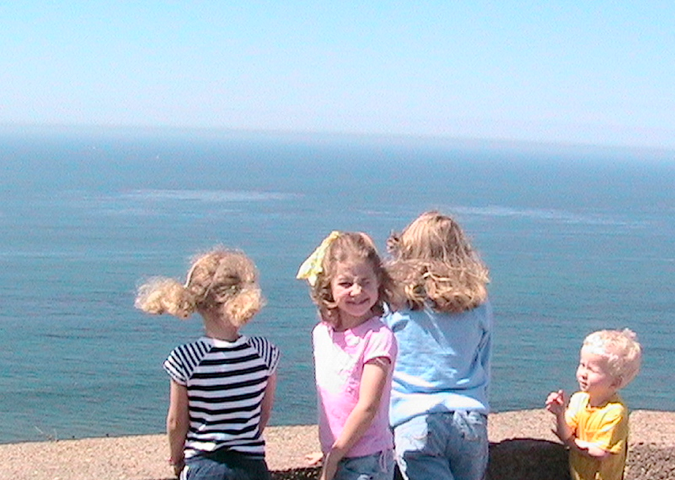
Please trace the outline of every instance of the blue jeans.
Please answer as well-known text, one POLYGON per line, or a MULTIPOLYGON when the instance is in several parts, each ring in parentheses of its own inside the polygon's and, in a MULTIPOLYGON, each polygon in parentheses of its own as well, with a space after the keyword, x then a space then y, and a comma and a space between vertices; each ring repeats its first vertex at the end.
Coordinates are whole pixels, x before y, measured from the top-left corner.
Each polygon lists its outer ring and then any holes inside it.
POLYGON ((179 477, 180 480, 270 480, 270 474, 264 458, 250 457, 236 452, 225 450, 221 450, 205 455, 200 455, 187 459, 186 464, 179 477))
POLYGON ((402 474, 407 480, 479 480, 483 479, 487 468, 488 456, 487 416, 477 412, 456 411, 454 412, 434 413, 417 416, 398 426, 394 430, 396 449, 396 459, 402 474))
POLYGON ((349 457, 341 459, 338 463, 337 471, 333 480, 393 480, 395 463, 392 450, 389 450, 370 455, 359 457, 349 457))

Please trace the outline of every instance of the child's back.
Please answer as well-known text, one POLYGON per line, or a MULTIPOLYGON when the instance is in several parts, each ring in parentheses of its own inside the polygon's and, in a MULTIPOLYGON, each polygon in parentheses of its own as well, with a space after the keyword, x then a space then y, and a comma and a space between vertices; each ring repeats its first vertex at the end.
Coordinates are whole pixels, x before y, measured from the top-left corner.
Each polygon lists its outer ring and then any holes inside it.
POLYGON ((431 411, 474 410, 484 414, 489 413, 488 390, 490 375, 489 369, 491 346, 492 314, 490 302, 486 302, 473 309, 459 313, 437 312, 429 309, 421 310, 403 310, 386 316, 386 322, 395 333, 399 348, 392 388, 391 417, 392 426, 396 427, 413 417, 431 411))
POLYGON ((264 457, 264 442, 262 434, 271 414, 276 384, 276 372, 279 356, 278 349, 264 338, 243 336, 239 331, 262 307, 263 301, 257 281, 257 270, 252 261, 241 252, 217 248, 195 259, 184 284, 171 279, 155 279, 140 287, 135 306, 148 313, 155 314, 169 313, 180 318, 187 318, 197 311, 204 321, 205 336, 175 348, 163 364, 170 378, 170 398, 166 424, 170 450, 170 461, 175 474, 191 480, 204 480, 214 478, 237 478, 243 480, 268 480, 270 476, 264 457))
POLYGON ((248 337, 243 335, 232 342, 213 338, 203 337, 193 342, 175 348, 164 363, 164 367, 171 379, 186 387, 190 408, 191 426, 184 443, 184 454, 186 458, 224 448, 247 455, 263 457, 265 453, 262 432, 259 427, 261 412, 261 405, 270 375, 274 372, 278 362, 278 349, 263 337, 248 337))
POLYGON ((397 459, 401 471, 405 478, 453 478, 457 480, 478 480, 484 477, 488 459, 487 415, 489 411, 488 396, 490 377, 492 310, 487 297, 488 270, 471 246, 459 225, 451 217, 432 211, 421 215, 405 228, 401 235, 392 234, 388 245, 393 257, 388 267, 405 301, 399 310, 386 316, 385 321, 393 330, 400 347, 394 373, 390 419, 394 429, 397 459))

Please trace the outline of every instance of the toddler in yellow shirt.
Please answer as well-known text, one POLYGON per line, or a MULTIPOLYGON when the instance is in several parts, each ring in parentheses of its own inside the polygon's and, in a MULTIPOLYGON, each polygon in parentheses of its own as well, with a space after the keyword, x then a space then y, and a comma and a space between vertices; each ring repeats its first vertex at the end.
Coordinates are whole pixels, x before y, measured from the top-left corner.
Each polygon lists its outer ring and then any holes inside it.
POLYGON ((579 364, 576 375, 580 389, 568 400, 564 391, 560 390, 549 394, 545 407, 556 416, 556 434, 570 450, 569 462, 572 480, 622 480, 626 459, 628 431, 628 409, 617 392, 630 383, 639 371, 641 359, 641 348, 633 331, 625 330, 604 330, 595 332, 586 337, 581 348, 579 364))

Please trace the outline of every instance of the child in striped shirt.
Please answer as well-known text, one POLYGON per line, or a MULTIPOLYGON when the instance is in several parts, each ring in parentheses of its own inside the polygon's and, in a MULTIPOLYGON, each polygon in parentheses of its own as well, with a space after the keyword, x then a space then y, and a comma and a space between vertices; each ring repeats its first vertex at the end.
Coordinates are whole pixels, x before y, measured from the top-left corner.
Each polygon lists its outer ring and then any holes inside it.
POLYGON ((175 348, 163 365, 171 379, 170 404, 167 416, 167 430, 170 447, 170 463, 181 480, 197 480, 206 478, 268 480, 270 476, 265 460, 264 442, 262 434, 271 414, 276 384, 276 372, 279 356, 277 347, 262 337, 248 337, 238 332, 263 306, 256 267, 244 253, 218 247, 195 258, 183 285, 173 279, 156 278, 139 287, 135 305, 146 313, 159 314, 167 313, 186 320, 194 312, 201 314, 206 334, 197 340, 175 348))

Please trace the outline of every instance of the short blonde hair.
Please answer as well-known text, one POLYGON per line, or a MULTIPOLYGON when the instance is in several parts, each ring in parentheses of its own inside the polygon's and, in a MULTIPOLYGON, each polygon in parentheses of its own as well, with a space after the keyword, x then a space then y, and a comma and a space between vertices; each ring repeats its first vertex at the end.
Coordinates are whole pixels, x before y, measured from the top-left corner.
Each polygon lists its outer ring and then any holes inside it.
POLYGON ((222 247, 216 247, 209 252, 196 256, 188 273, 186 282, 182 284, 173 279, 160 277, 154 278, 139 287, 135 303, 136 308, 151 314, 160 314, 167 313, 183 319, 190 317, 194 312, 205 312, 222 307, 224 313, 235 326, 241 327, 260 311, 264 303, 258 283, 258 274, 255 265, 243 252, 222 247))
POLYGON ((321 264, 321 270, 317 275, 316 282, 310 288, 310 296, 319 309, 322 319, 330 323, 336 323, 337 306, 333 297, 331 284, 334 277, 338 263, 366 261, 371 265, 379 283, 377 303, 373 306, 373 313, 380 316, 384 314, 385 309, 384 305, 391 302, 393 282, 384 267, 373 240, 366 234, 359 232, 341 232, 330 244, 327 248, 321 264))
POLYGON ((422 214, 406 227, 401 234, 392 233, 387 243, 388 249, 393 257, 387 268, 394 280, 398 285, 408 307, 414 310, 423 309, 427 303, 435 310, 441 312, 460 312, 474 308, 486 301, 489 278, 489 271, 469 242, 467 237, 457 222, 451 217, 435 211, 429 211, 422 214))
POLYGON ((593 332, 586 337, 583 343, 582 348, 593 354, 599 355, 607 359, 609 372, 612 376, 620 381, 618 388, 622 388, 628 385, 635 377, 638 373, 641 365, 642 350, 640 345, 637 340, 637 335, 632 331, 628 329, 621 330, 604 330, 593 332))

